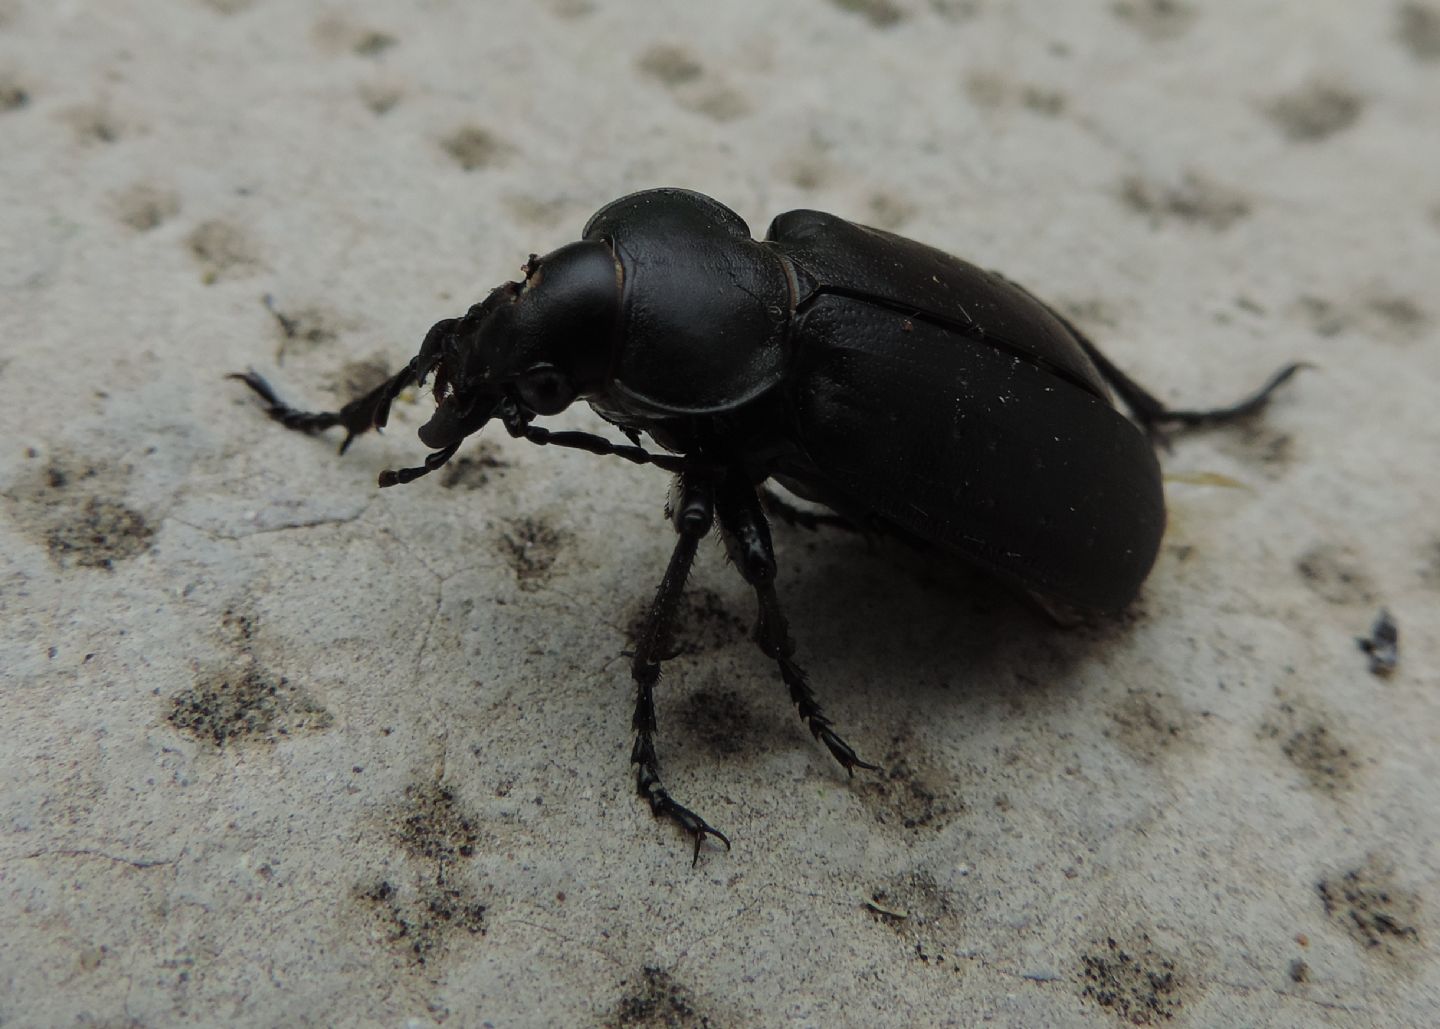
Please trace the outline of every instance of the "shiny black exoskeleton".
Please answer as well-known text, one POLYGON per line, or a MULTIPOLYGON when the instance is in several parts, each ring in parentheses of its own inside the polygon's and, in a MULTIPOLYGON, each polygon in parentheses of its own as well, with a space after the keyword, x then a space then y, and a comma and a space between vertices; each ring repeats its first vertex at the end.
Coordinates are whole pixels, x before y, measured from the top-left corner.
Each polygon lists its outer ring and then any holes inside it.
POLYGON ((1052 606, 1105 613, 1119 611, 1133 598, 1154 562, 1166 521, 1160 472, 1149 438, 1161 425, 1219 422, 1256 411, 1297 366, 1285 367, 1257 394, 1233 407, 1204 411, 1171 411, 1119 371, 1066 319, 1011 282, 925 245, 811 210, 776 217, 764 241, 755 241, 741 218, 713 199, 682 189, 655 189, 618 199, 594 215, 579 241, 526 262, 523 281, 502 285, 463 316, 438 322, 402 372, 338 412, 306 413, 289 407, 253 372, 239 376, 266 400, 271 416, 297 430, 347 429, 342 452, 357 434, 385 425, 391 403, 402 390, 433 376, 437 409, 418 434, 432 452, 421 467, 381 474, 380 486, 408 482, 446 463, 466 437, 496 418, 512 436, 656 465, 679 476, 669 513, 679 537, 633 656, 636 785, 655 815, 668 817, 694 837, 696 859, 704 836, 729 839, 670 796, 658 777, 653 692, 697 545, 717 522, 729 556, 757 596, 756 642, 777 667, 803 720, 848 772, 871 768, 833 731, 798 666, 774 586, 776 563, 759 488, 770 478, 840 516, 808 516, 902 538, 975 563, 1052 606), (549 432, 532 420, 560 412, 580 398, 632 441, 624 446, 585 432, 549 432), (1140 426, 1114 408, 1106 384, 1118 393, 1140 426), (669 453, 644 451, 642 433, 669 453))

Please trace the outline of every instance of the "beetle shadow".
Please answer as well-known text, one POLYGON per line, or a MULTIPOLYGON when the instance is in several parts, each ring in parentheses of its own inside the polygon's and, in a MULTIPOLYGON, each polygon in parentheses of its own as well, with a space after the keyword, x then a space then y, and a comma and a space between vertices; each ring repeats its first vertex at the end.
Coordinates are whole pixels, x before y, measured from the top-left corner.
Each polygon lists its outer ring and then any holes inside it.
POLYGON ((788 615, 801 663, 814 669, 817 680, 826 676, 824 669, 846 666, 861 680, 876 681, 925 705, 942 698, 968 706, 1010 702, 1031 693, 1039 698, 1070 689, 1074 670, 1094 649, 1121 640, 1137 620, 1133 612, 1116 618, 1095 617, 1073 626, 1061 626, 1034 601, 991 574, 950 555, 891 539, 874 540, 784 528, 776 530, 777 556, 782 568, 795 567, 794 573, 783 577, 781 598, 788 615))

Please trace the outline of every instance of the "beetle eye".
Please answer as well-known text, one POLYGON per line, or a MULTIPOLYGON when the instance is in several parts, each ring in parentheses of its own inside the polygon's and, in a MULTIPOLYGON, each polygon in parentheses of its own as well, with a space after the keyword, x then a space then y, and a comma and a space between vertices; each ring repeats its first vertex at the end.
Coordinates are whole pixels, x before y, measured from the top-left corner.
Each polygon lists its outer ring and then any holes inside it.
POLYGON ((522 375, 516 383, 516 389, 523 404, 539 415, 552 415, 564 410, 575 398, 575 390, 568 378, 558 369, 551 365, 537 365, 522 375))

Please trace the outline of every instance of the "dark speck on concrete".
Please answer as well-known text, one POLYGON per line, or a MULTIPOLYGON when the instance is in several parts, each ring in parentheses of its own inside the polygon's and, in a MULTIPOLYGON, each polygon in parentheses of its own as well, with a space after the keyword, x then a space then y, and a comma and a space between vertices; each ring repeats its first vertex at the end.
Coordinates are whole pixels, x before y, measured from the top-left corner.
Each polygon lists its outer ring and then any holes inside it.
POLYGON ((1334 544, 1319 544, 1306 552, 1297 561, 1296 568, 1305 584, 1322 599, 1335 605, 1372 603, 1375 598, 1375 586, 1359 557, 1350 547, 1334 544))
POLYGON ((381 31, 370 30, 362 33, 354 43, 352 49, 356 55, 370 57, 378 56, 399 43, 398 39, 392 35, 381 31))
POLYGON ((1157 43, 1177 39, 1188 31, 1198 14, 1195 6, 1183 0, 1118 0, 1111 6, 1115 16, 1146 38, 1157 43))
POLYGON ((833 5, 843 11, 861 16, 874 27, 883 28, 895 25, 906 18, 908 12, 890 0, 829 0, 833 5))
POLYGON ((657 44, 643 51, 637 60, 636 66, 644 74, 669 87, 673 87, 698 80, 704 74, 704 67, 691 52, 677 45, 657 44))
POLYGON ((483 441, 471 448, 470 453, 450 461, 441 472, 440 483, 443 488, 479 489, 487 486, 498 477, 504 474, 504 470, 510 467, 510 463, 499 456, 499 450, 491 443, 483 441))
POLYGON ((401 846, 414 857, 439 864, 450 864, 460 859, 473 857, 480 839, 475 818, 463 809, 451 788, 433 781, 425 781, 407 786, 404 801, 394 814, 394 834, 401 846))
POLYGON ((1282 753, 1305 777, 1311 787, 1327 796, 1336 797, 1351 789, 1362 764, 1353 747, 1333 732, 1325 715, 1304 706, 1298 701, 1281 700, 1274 712, 1260 727, 1259 738, 1279 740, 1282 753))
POLYGON ((114 571, 116 563, 137 556, 150 549, 156 530, 144 513, 130 506, 123 497, 131 470, 128 466, 86 461, 78 457, 57 452, 45 468, 34 471, 7 492, 16 522, 46 549, 51 559, 62 568, 92 568, 114 571))
POLYGON ((1322 140, 1339 132, 1355 123, 1365 106, 1364 98, 1352 91, 1333 84, 1313 83, 1294 92, 1276 98, 1264 106, 1264 111, 1287 139, 1297 142, 1312 142, 1322 140))
POLYGON ((551 575, 559 553, 570 541, 569 535, 536 518, 525 517, 510 522, 508 529, 498 538, 501 552, 513 569, 521 589, 537 589, 544 585, 551 575))
POLYGON ((1416 60, 1426 62, 1440 61, 1440 10, 1430 4, 1415 2, 1402 3, 1398 9, 1399 21, 1397 28, 1397 37, 1400 44, 1416 60))
POLYGON ((1387 957, 1398 958, 1402 956, 1401 948, 1414 947, 1420 943, 1420 934, 1416 924, 1420 903, 1415 894, 1397 884, 1390 869, 1373 854, 1362 866, 1317 882, 1316 888, 1327 916, 1344 928, 1351 937, 1367 949, 1387 957))
POLYGON ((679 983, 666 971, 660 968, 648 966, 643 968, 637 982, 622 982, 621 986, 628 989, 602 1024, 619 1029, 661 1029, 708 1029, 712 1024, 710 1018, 698 1011, 696 1000, 688 989, 679 983))
POLYGON ((514 147, 485 128, 471 125, 460 128, 441 141, 442 147, 462 169, 468 172, 488 168, 502 163, 514 153, 514 147))
POLYGON ((182 732, 222 748, 247 740, 271 743, 282 737, 322 731, 332 725, 333 717, 302 690, 292 685, 283 677, 273 678, 250 661, 235 669, 207 676, 193 687, 183 691, 172 700, 168 721, 182 732))
POLYGON ((1146 934, 1129 944, 1108 937, 1082 955, 1079 973, 1080 995, 1133 1025, 1152 1025, 1171 1020, 1182 1007, 1183 983, 1174 960, 1156 951, 1146 934))
POLYGON ((1388 610, 1382 608, 1372 626, 1369 636, 1356 638, 1360 650, 1369 656, 1369 669, 1374 675, 1386 677, 1393 673, 1398 663, 1399 651, 1399 638, 1398 627, 1388 610))
POLYGON ((1223 186, 1198 173, 1188 172, 1178 184, 1166 184, 1136 176, 1127 177, 1121 184, 1119 196, 1127 207, 1156 223, 1172 219, 1202 226, 1217 231, 1225 229, 1251 213, 1251 203, 1245 196, 1232 188, 1223 186))
POLYGON ((25 106, 29 103, 30 97, 29 91, 14 77, 8 74, 0 73, 0 113, 16 110, 25 106))

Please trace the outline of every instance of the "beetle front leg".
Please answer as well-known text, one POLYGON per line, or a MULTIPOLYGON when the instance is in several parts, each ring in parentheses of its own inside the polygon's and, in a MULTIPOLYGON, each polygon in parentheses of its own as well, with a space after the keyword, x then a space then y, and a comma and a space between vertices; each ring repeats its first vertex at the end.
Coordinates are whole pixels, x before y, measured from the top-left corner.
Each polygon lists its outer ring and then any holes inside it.
POLYGON ((252 369, 244 373, 232 373, 226 377, 243 382, 265 402, 267 415, 291 430, 313 434, 335 426, 344 427, 346 434, 338 449, 342 456, 356 437, 372 429, 381 430, 387 423, 392 404, 402 391, 428 376, 437 363, 442 345, 456 324, 456 319, 445 319, 432 326, 422 344, 420 352, 397 374, 367 393, 345 404, 339 411, 313 412, 302 411, 283 402, 268 381, 252 369))
POLYGON ((774 587, 776 564, 769 526, 755 489, 738 475, 731 475, 723 482, 716 509, 722 534, 730 559, 755 592, 759 609, 753 636, 763 653, 776 661, 793 703, 815 738, 821 741, 852 778, 856 768, 879 770, 877 766, 864 761, 831 727, 831 721, 824 713, 808 683, 804 672, 792 659, 794 645, 774 587))
POLYGON ((638 689, 632 722, 635 738, 631 760, 636 766, 636 790, 647 800, 655 817, 668 817, 694 838, 692 866, 697 863, 704 837, 713 836, 730 848, 730 839, 688 808, 675 801, 661 783, 653 738, 657 727, 652 690, 659 678, 661 662, 667 657, 684 585, 693 563, 698 543, 711 530, 714 514, 714 494, 712 482, 683 475, 680 480, 680 499, 671 513, 679 538, 644 625, 632 661, 632 676, 638 689))
POLYGON ((242 373, 233 373, 227 377, 243 382, 266 402, 266 414, 289 429, 312 434, 340 425, 347 431, 339 449, 340 454, 345 453, 354 438, 373 428, 382 427, 387 419, 390 406, 396 396, 413 382, 412 368, 408 366, 401 373, 370 392, 348 403, 338 411, 320 412, 303 411, 282 402, 268 381, 253 370, 242 373))

